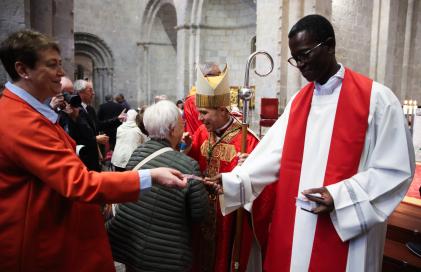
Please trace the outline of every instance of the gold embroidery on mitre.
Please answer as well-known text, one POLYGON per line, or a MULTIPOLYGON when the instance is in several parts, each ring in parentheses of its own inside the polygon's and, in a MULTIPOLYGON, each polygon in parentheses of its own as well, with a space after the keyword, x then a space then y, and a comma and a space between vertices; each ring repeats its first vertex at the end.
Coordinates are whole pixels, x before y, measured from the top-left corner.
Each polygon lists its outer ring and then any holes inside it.
POLYGON ((230 104, 230 95, 229 93, 220 95, 205 95, 196 93, 196 105, 197 107, 210 108, 222 107, 229 106, 230 104))
POLYGON ((199 107, 209 108, 222 107, 230 107, 230 90, 229 83, 228 66, 225 67, 221 74, 217 76, 204 76, 199 66, 197 70, 196 89, 196 106, 199 107))

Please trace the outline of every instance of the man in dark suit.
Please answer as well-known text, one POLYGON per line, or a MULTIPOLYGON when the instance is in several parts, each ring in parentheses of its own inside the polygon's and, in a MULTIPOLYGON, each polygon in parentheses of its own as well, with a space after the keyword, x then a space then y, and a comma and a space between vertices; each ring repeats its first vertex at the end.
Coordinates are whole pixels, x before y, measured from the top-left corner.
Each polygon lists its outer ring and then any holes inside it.
POLYGON ((69 127, 69 135, 75 140, 78 145, 84 145, 84 147, 79 155, 81 159, 89 170, 101 171, 101 167, 99 162, 102 158, 102 155, 97 144, 106 144, 110 138, 105 134, 99 134, 99 125, 95 109, 90 105, 95 94, 91 82, 84 80, 78 80, 74 82, 74 93, 79 95, 82 101, 82 107, 79 108, 79 115, 69 127))
POLYGON ((118 127, 121 123, 121 120, 125 117, 125 113, 126 109, 122 105, 117 103, 113 101, 113 95, 106 95, 105 98, 106 102, 100 105, 98 111, 98 118, 99 122, 100 130, 104 131, 105 134, 109 136, 110 149, 113 150, 116 142, 116 132, 118 127))
POLYGON ((131 107, 125 99, 124 95, 121 93, 120 93, 115 97, 115 101, 124 107, 126 110, 127 112, 130 108, 131 110, 131 107))

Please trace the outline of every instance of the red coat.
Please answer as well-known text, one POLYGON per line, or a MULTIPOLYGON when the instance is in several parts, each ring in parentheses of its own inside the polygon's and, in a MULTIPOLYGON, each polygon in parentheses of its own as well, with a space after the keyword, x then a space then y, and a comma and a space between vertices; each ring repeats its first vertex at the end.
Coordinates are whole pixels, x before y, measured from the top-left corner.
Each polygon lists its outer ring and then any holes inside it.
POLYGON ((185 131, 189 132, 191 134, 189 135, 194 135, 195 131, 202 125, 202 123, 199 119, 199 113, 196 107, 195 96, 196 95, 191 95, 186 98, 186 99, 184 103, 184 118, 186 122, 185 125, 185 131))
POLYGON ((5 90, 0 101, 0 190, 0 271, 114 271, 112 256, 102 217, 98 203, 130 201, 135 201, 139 195, 139 178, 137 172, 110 173, 89 172, 74 152, 75 143, 58 124, 54 124, 9 90, 5 90))
MULTIPOLYGON (((194 243, 194 252, 196 253, 193 270, 196 271, 229 271, 231 257, 235 230, 235 213, 223 216, 220 209, 218 200, 214 201, 216 217, 211 215, 214 219, 209 219, 205 224, 201 226, 201 233, 196 235, 194 243), (214 269, 209 269, 212 265, 214 269)), ((192 148, 189 155, 198 161, 202 172, 207 176, 214 176, 219 173, 229 172, 238 164, 238 158, 236 155, 241 149, 241 124, 234 122, 227 130, 224 134, 220 143, 215 146, 215 135, 211 132, 210 137, 204 125, 200 126, 194 134, 192 148), (208 159, 211 152, 211 160, 208 159), (213 145, 215 148, 211 151, 213 145)), ((246 212, 244 213, 242 238, 240 256, 240 271, 245 271, 250 251, 253 232, 254 230, 257 238, 264 244, 268 230, 268 216, 261 217, 262 214, 267 214, 271 209, 266 198, 265 202, 265 206, 253 207, 253 211, 259 208, 259 217, 257 221, 253 218, 253 225, 258 227, 253 230, 250 224, 250 214, 246 212), (260 207, 265 208, 264 212, 260 210, 260 207)), ((247 134, 247 148, 246 152, 250 153, 258 143, 257 137, 250 133, 247 134)), ((272 200, 272 190, 262 195, 272 200)))

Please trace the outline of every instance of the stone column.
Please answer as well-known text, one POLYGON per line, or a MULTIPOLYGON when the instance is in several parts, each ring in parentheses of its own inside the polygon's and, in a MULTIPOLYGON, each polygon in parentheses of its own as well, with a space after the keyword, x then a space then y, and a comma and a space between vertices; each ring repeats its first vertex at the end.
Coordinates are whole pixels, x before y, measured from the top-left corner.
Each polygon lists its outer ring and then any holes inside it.
POLYGON ((410 48, 412 36, 412 24, 414 9, 414 0, 408 0, 408 6, 405 27, 405 35, 403 53, 402 71, 401 84, 401 98, 404 99, 409 98, 410 93, 408 91, 408 73, 410 57, 410 48))
MULTIPOLYGON (((0 41, 2 41, 8 37, 12 33, 19 30, 30 26, 29 20, 28 16, 29 4, 28 0, 3 0, 1 5, 0 14, 0 41)), ((2 65, 0 63, 0 83, 5 83, 8 79, 7 74, 2 65)))
POLYGON ((378 56, 377 52, 379 44, 379 35, 380 13, 380 0, 373 0, 372 22, 371 29, 371 34, 370 53, 370 57, 369 74, 370 78, 376 79, 377 73, 377 64, 378 56))
POLYGON ((53 9, 53 35, 58 41, 60 45, 63 66, 67 76, 73 80, 74 76, 74 31, 73 0, 54 0, 53 9))
POLYGON ((54 21, 53 16, 53 0, 30 0, 30 10, 31 10, 30 14, 31 28, 48 35, 53 36, 53 25, 54 21))
POLYGON ((390 9, 390 4, 391 6, 390 0, 382 0, 380 3, 379 15, 378 42, 377 49, 378 47, 377 54, 377 69, 375 78, 380 82, 384 83, 386 79, 386 69, 388 64, 387 57, 388 48, 389 42, 388 43, 389 35, 390 9))
MULTIPOLYGON (((286 70, 287 76, 286 97, 288 102, 294 94, 299 90, 302 84, 301 81, 301 74, 297 68, 290 65, 287 65, 286 70)), ((283 29, 288 32, 291 28, 302 16, 301 11, 303 7, 303 1, 293 0, 289 0, 288 17, 288 22, 287 29, 283 29)), ((284 41, 288 44, 288 40, 284 41)), ((290 53, 287 54, 290 56, 290 53)))
MULTIPOLYGON (((260 112, 260 99, 263 97, 279 97, 279 92, 280 62, 281 62, 278 44, 273 42, 273 38, 276 37, 280 28, 279 23, 279 17, 281 17, 278 1, 268 0, 256 1, 256 44, 257 51, 263 50, 268 52, 272 57, 274 61, 274 68, 271 74, 266 77, 260 77, 254 76, 256 87, 256 112, 260 112), (271 16, 267 16, 267 14, 271 14, 271 16)), ((258 56, 256 62, 256 70, 260 73, 266 73, 270 67, 269 62, 265 56, 258 56)))
POLYGON ((181 27, 177 29, 177 67, 176 90, 177 94, 176 97, 185 97, 188 93, 190 87, 189 84, 189 53, 188 49, 189 41, 189 30, 185 27, 181 27))

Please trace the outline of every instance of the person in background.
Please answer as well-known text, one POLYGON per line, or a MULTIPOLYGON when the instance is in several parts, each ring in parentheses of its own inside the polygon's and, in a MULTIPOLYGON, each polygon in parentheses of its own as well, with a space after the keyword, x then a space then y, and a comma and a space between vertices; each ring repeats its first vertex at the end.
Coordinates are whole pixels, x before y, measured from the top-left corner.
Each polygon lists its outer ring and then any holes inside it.
POLYGON ((101 171, 101 162, 103 158, 103 155, 99 145, 103 146, 108 143, 109 139, 108 135, 101 133, 95 109, 91 105, 95 93, 92 86, 92 82, 84 80, 78 80, 74 82, 74 88, 75 94, 79 95, 82 101, 78 117, 71 125, 69 131, 70 136, 75 140, 78 145, 85 145, 84 151, 86 152, 80 154, 81 159, 90 170, 101 171))
POLYGON ((51 97, 51 99, 49 102, 50 107, 54 110, 54 111, 59 112, 59 110, 63 110, 66 106, 65 102, 64 101, 64 93, 72 94, 73 92, 73 84, 71 80, 67 77, 63 76, 65 77, 62 77, 60 82, 62 87, 61 88, 61 93, 55 96, 51 97))
POLYGON ((136 118, 136 122, 142 133, 147 136, 150 134, 147 132, 143 122, 143 116, 145 111, 148 106, 146 105, 141 106, 143 107, 138 108, 138 114, 136 118))
MULTIPOLYGON (((186 122, 185 127, 185 131, 192 135, 195 133, 198 128, 202 125, 202 121, 199 118, 199 113, 196 106, 196 86, 193 85, 190 90, 189 93, 184 102, 183 107, 184 118, 186 122)), ((216 63, 212 62, 205 62, 201 68, 204 76, 207 77, 217 76, 221 74, 220 68, 216 63)))
POLYGON ((167 100, 159 102, 147 108, 144 115, 144 123, 151 139, 137 148, 132 155, 127 165, 128 170, 135 168, 148 169, 160 166, 165 166, 177 169, 184 174, 189 175, 188 184, 185 189, 169 189, 159 185, 154 185, 150 191, 143 194, 137 202, 118 204, 115 217, 106 223, 107 228, 114 258, 116 261, 126 264, 128 272, 135 271, 178 271, 182 272, 190 270, 192 261, 191 236, 191 223, 200 222, 207 213, 208 206, 206 189, 198 177, 200 172, 198 163, 176 149, 183 135, 184 122, 177 108, 173 102, 167 100))
POLYGON ((184 102, 182 100, 178 100, 176 103, 176 105, 183 117, 184 102))
POLYGON ((116 171, 124 171, 127 164, 133 152, 138 146, 146 141, 147 136, 142 133, 136 122, 138 114, 135 110, 131 109, 127 113, 127 120, 123 123, 117 128, 117 136, 116 145, 114 151, 112 155, 111 162, 114 166, 116 171))
POLYGON ((98 119, 99 130, 103 131, 109 138, 109 149, 113 150, 116 143, 116 135, 117 129, 122 123, 126 117, 125 113, 127 111, 124 106, 120 104, 113 101, 113 95, 106 95, 105 100, 106 102, 100 105, 98 111, 97 115, 98 119))
POLYGON ((128 110, 132 108, 131 107, 125 99, 124 95, 121 93, 120 93, 115 96, 115 101, 122 106, 123 106, 124 110, 125 108, 127 112, 128 110))
MULTIPOLYGON (((185 152, 199 163, 203 176, 211 177, 219 173, 229 172, 240 163, 241 155, 242 134, 241 123, 230 114, 230 93, 228 67, 224 69, 222 73, 218 74, 219 69, 217 65, 212 63, 208 63, 197 69, 197 74, 195 102, 199 114, 198 118, 203 124, 194 132, 192 145, 187 134, 184 140, 187 146, 185 152)), ((214 193, 213 188, 209 188, 209 201, 211 208, 206 220, 201 226, 199 234, 195 240, 195 250, 196 256, 193 271, 231 271, 237 265, 240 271, 261 271, 262 267, 261 260, 261 251, 258 244, 265 243, 265 226, 267 222, 257 221, 253 210, 253 216, 248 212, 244 212, 244 219, 241 223, 242 234, 241 239, 234 245, 234 236, 237 222, 235 214, 223 216, 219 207, 218 195, 214 193), (232 258, 236 246, 240 249, 239 260, 232 258), (241 243, 240 248, 237 244, 241 243), (255 231, 258 229, 263 231, 255 231)), ((246 133, 246 148, 245 153, 250 153, 258 143, 258 138, 249 129, 246 133)), ((258 204, 253 206, 263 215, 262 206, 258 204)), ((267 190, 268 204, 270 201, 272 191, 267 190)))
POLYGON ((186 187, 186 180, 177 169, 162 168, 136 171, 96 173, 87 169, 75 154, 75 143, 57 123, 57 115, 48 105, 42 104, 46 99, 61 93, 61 78, 64 74, 58 43, 46 35, 30 30, 22 30, 12 34, 0 43, 0 59, 12 82, 8 82, 0 100, 0 136, 3 143, 0 148, 0 271, 70 271, 95 271, 110 272, 115 270, 99 204, 135 201, 139 198, 140 191, 149 190, 151 182, 169 186, 186 187))

